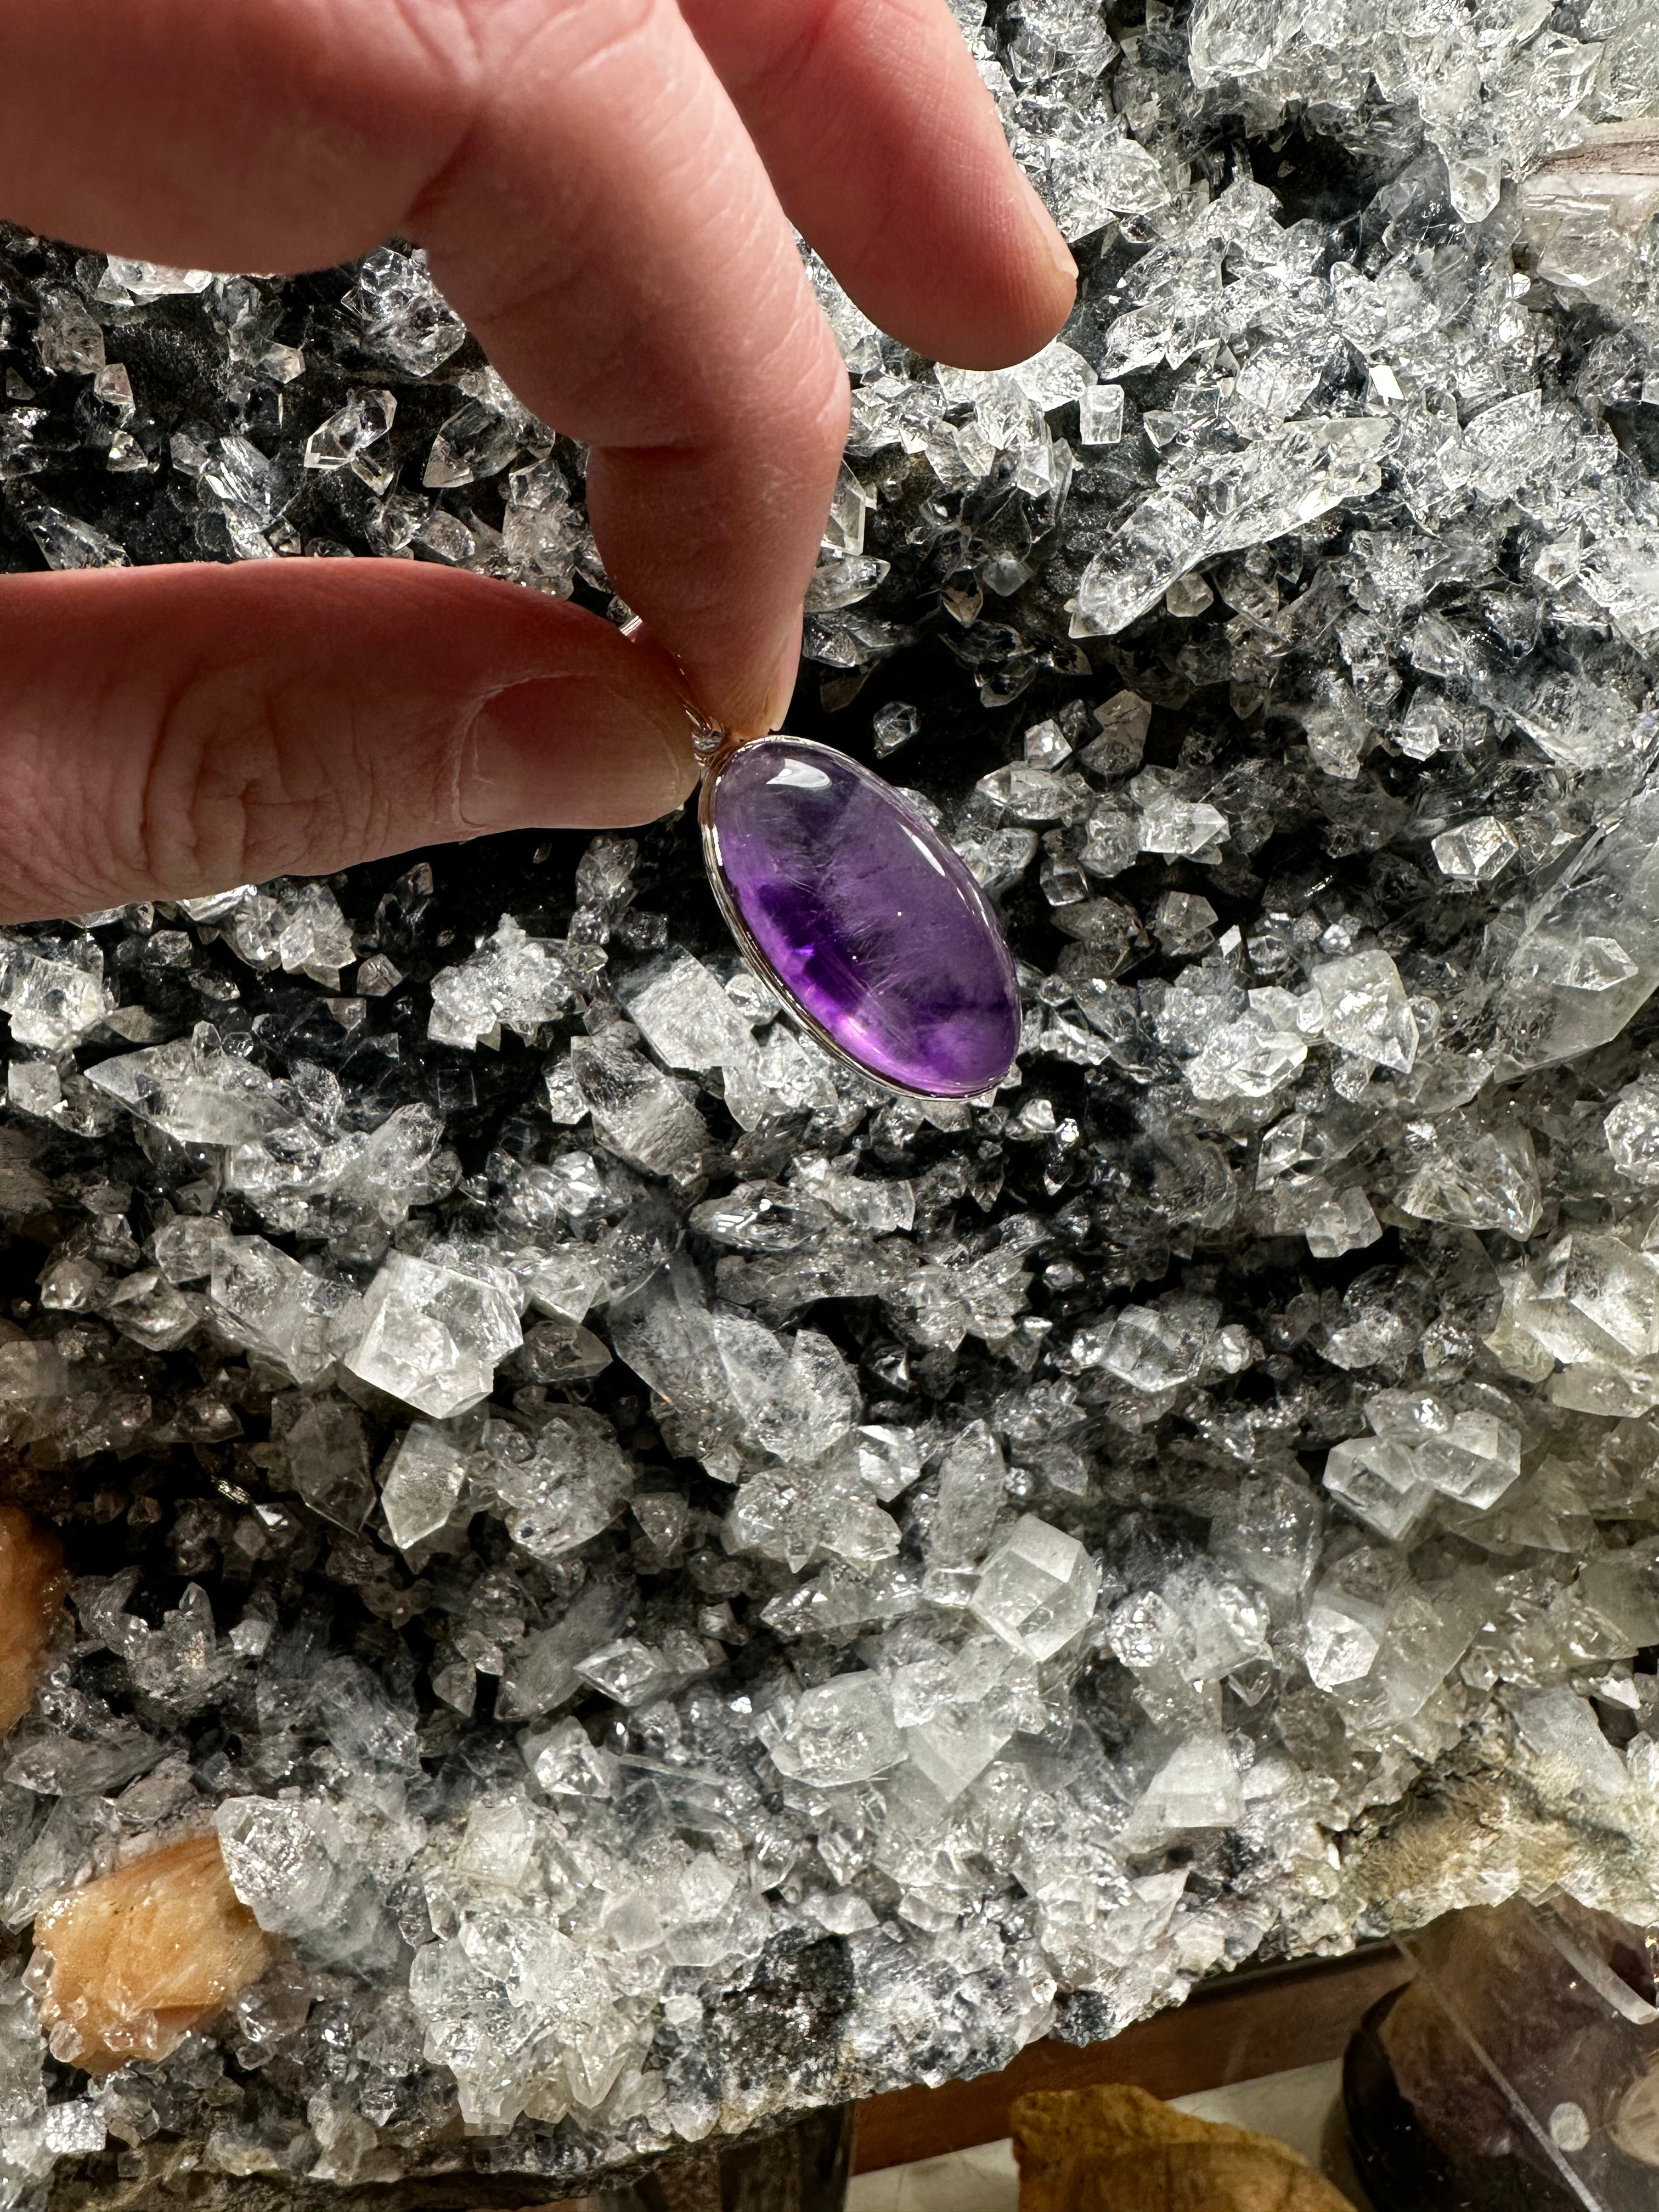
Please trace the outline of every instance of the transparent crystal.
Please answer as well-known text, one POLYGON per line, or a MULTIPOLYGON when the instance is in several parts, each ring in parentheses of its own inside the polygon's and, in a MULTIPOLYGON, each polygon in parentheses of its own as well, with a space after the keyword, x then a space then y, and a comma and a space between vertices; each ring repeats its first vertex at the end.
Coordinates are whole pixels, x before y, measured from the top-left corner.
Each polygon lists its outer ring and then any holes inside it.
POLYGON ((1006 1540, 985 1560, 970 1604, 975 1616, 1021 1654, 1038 1662, 1051 1658, 1082 1634, 1093 1617, 1101 1584, 1100 1569, 1080 1543, 1033 1515, 1022 1516, 1006 1540))
POLYGON ((733 1063, 746 1064, 754 1052, 752 1029, 709 969, 690 955, 681 955, 632 979, 623 998, 629 1014, 655 1055, 671 1070, 703 1072, 733 1063))
POLYGON ((1603 1128, 1609 1152, 1620 1171, 1642 1185, 1659 1182, 1659 1085, 1645 1079, 1630 1085, 1623 1091, 1605 1118, 1603 1128))
POLYGON ((312 1273, 262 1237, 225 1237, 213 1242, 210 1257, 210 1314, 215 1324, 230 1340, 276 1362, 303 1387, 322 1379, 340 1353, 355 1341, 362 1325, 362 1305, 347 1284, 312 1273))
POLYGON ((1454 880, 1474 884, 1498 876, 1521 848, 1510 826, 1498 817, 1478 817, 1437 836, 1431 842, 1440 872, 1454 880))
POLYGON ((875 750, 878 758, 885 757, 915 738, 921 728, 921 716, 918 709, 907 702, 893 702, 878 710, 872 723, 875 750))
POLYGON ((1085 448, 1116 446, 1122 437, 1124 416, 1124 392, 1121 384, 1098 383, 1085 390, 1079 398, 1079 441, 1085 448))
POLYGON ((1310 970, 1309 986, 1317 996, 1320 1029, 1329 1042, 1357 1059, 1405 1073, 1411 1072, 1418 1049, 1419 1032, 1396 966, 1384 952, 1370 951, 1320 964, 1310 970))
POLYGON ((1452 1114, 1430 1124, 1409 1124, 1405 1134, 1415 1171, 1397 1201, 1404 1212, 1419 1218, 1474 1228, 1502 1229, 1523 1240, 1537 1227, 1542 1204, 1535 1158, 1528 1132, 1512 1126, 1484 1130, 1461 1114, 1452 1114))
POLYGON ((465 328, 450 310, 427 274, 424 254, 408 256, 383 246, 368 256, 359 267, 356 282, 343 300, 348 316, 354 319, 363 350, 415 377, 428 376, 460 348, 465 338, 465 328))
POLYGON ((781 1773, 820 1788, 842 1786, 883 1775, 904 1756, 903 1743, 894 1721, 890 1699, 878 1679, 866 1673, 840 1676, 801 1694, 785 1722, 768 1736, 768 1749, 781 1773))
POLYGON ((596 1128, 611 1147, 632 1165, 659 1175, 691 1169, 708 1139, 708 1127, 696 1109, 670 1079, 628 1048, 606 1038, 580 1037, 571 1046, 574 1081, 596 1128))
POLYGON ((455 1430, 428 1422, 416 1422, 405 1433, 391 1467, 381 1479, 380 1502, 393 1542, 405 1553, 445 1527, 459 1498, 466 1477, 471 1443, 455 1430))
POLYGON ((305 466, 326 472, 346 468, 386 435, 395 418, 396 398, 388 391, 371 391, 354 394, 346 405, 327 418, 310 436, 305 447, 305 466))
POLYGON ((76 1043, 115 1009, 116 1000, 104 981, 102 951, 90 938, 27 942, 0 939, 0 1009, 9 1016, 15 1042, 45 1052, 56 1053, 76 1043))
POLYGON ((443 970, 433 979, 428 1036, 435 1042, 471 1049, 492 1040, 504 1025, 527 1038, 568 1004, 574 992, 571 971, 561 948, 550 941, 529 938, 518 922, 504 915, 495 932, 466 963, 443 970))
POLYGON ((1155 1773, 1131 1813, 1120 1838, 1126 1849, 1145 1851, 1190 1832, 1229 1827, 1243 1819, 1244 1805, 1237 1763, 1224 1736, 1202 1733, 1176 1748, 1155 1773))
POLYGON ((488 1478, 514 1540, 537 1558, 552 1559, 586 1541, 618 1517, 636 1485, 633 1463, 618 1449, 612 1429, 602 1417, 585 1407, 553 1407, 526 1433, 505 1423, 491 1420, 486 1433, 488 1478))
POLYGON ((1189 801, 1182 795, 1180 782, 1167 771, 1153 768, 1144 769, 1133 779, 1129 789, 1138 811, 1137 834, 1139 850, 1166 855, 1202 859, 1211 854, 1227 838, 1228 825, 1225 815, 1203 800, 1189 801))
POLYGON ((254 1062, 224 1047, 219 1033, 206 1023, 198 1024, 189 1038, 104 1060, 87 1072, 91 1084, 135 1116, 182 1143, 233 1146, 253 1141, 292 1116, 281 1092, 254 1062))
POLYGON ((346 1358, 348 1368, 362 1380, 439 1420, 464 1413, 489 1395, 498 1363, 523 1341, 518 1314, 501 1289, 476 1277, 396 1252, 388 1255, 362 1301, 362 1333, 346 1358))

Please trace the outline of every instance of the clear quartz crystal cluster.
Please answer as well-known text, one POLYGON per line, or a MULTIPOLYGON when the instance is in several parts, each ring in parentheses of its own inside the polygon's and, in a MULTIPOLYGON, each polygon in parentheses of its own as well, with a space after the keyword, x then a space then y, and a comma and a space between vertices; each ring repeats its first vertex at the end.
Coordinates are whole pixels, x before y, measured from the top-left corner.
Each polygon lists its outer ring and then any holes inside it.
MULTIPOLYGON (((1639 1920, 1659 1905, 1659 401, 1652 6, 1158 6, 957 4, 1015 147, 1079 251, 1080 304, 1060 342, 1007 373, 936 369, 878 335, 812 264, 854 379, 854 428, 811 599, 797 729, 882 763, 1005 910, 1024 1003, 1019 1065, 994 1096, 931 1103, 882 1095, 831 1063, 733 959, 684 820, 625 838, 516 840, 3 935, 0 1428, 4 1494, 62 1541, 70 1600, 0 1770, 0 2205, 30 2201, 64 2157, 97 2189, 131 2191, 180 2160, 220 2201, 283 2180, 349 2185, 465 2168, 556 2186, 811 2104, 1000 2064, 1036 2035, 1100 2036, 1242 1960, 1333 1949, 1452 1905, 1554 1881, 1639 1920), (171 2049, 90 2077, 41 2033, 66 1891, 211 1832, 262 1971, 171 2049)), ((105 260, 4 233, 0 555, 13 568, 314 556, 441 560, 619 614, 585 522, 580 453, 518 406, 409 252, 286 283, 105 260)))

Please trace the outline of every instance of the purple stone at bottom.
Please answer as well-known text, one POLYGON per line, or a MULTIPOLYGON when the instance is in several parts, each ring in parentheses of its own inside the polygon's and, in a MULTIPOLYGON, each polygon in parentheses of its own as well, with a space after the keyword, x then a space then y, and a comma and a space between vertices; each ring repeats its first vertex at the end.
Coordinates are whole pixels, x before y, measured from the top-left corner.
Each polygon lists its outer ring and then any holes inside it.
POLYGON ((925 1095, 967 1097, 994 1086, 1009 1072, 1018 1045, 1021 1017, 1014 967, 994 913, 963 863, 920 812, 883 781, 837 751, 806 740, 776 736, 742 743, 717 764, 704 787, 700 811, 710 870, 738 936, 828 1042, 884 1083, 925 1095))

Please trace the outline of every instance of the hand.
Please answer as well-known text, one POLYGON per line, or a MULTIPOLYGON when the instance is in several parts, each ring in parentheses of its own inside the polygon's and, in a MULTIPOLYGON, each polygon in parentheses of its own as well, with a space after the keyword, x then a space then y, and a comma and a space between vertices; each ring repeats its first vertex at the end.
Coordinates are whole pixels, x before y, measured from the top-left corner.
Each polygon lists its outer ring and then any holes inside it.
POLYGON ((61 916, 146 896, 185 896, 282 872, 321 872, 415 845, 515 826, 633 824, 672 808, 695 781, 681 684, 718 724, 750 732, 781 720, 794 678, 800 612, 846 433, 847 380, 789 232, 796 222, 870 316, 918 350, 965 366, 997 366, 1036 351, 1068 312, 1076 274, 1060 237, 1007 153, 995 114, 943 0, 7 0, 0 14, 0 209, 42 233, 163 263, 228 270, 323 267, 398 234, 425 244, 434 275, 520 398, 551 425, 590 446, 589 514, 606 568, 657 643, 635 642, 573 606, 430 564, 292 561, 23 575, 0 585, 0 919, 61 916))

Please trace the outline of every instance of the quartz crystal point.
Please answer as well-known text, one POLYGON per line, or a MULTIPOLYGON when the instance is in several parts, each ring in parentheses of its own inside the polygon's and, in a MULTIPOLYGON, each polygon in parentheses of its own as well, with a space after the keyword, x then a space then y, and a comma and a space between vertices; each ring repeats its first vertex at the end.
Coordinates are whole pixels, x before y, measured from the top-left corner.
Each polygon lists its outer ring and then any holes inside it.
POLYGON ((49 1904, 35 1922, 35 1974, 46 1973, 42 2012, 53 2053, 94 2075, 106 2074, 135 2058, 159 2060, 258 1977, 272 1954, 270 1942, 231 1887, 216 1835, 192 1837, 149 1853, 49 1904))
POLYGON ((1019 1001, 1012 963, 994 916, 964 864, 915 808, 857 763, 824 746, 782 736, 737 745, 715 763, 705 783, 701 812, 710 872, 744 949, 796 1006, 817 1036, 885 1084, 915 1093, 961 1097, 992 1089, 1008 1073, 1019 1039, 1019 1001))
POLYGON ((31 1704, 40 1660, 67 1586, 59 1541, 16 1506, 0 1505, 0 1735, 12 1729, 31 1704))

